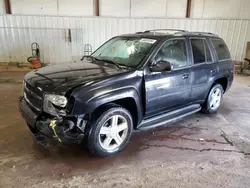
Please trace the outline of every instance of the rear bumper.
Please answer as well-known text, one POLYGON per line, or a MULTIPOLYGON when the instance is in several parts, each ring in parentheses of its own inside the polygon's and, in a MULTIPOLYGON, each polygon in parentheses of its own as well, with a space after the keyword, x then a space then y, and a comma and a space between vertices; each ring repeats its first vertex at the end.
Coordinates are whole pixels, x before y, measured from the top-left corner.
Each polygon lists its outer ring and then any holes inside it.
MULTIPOLYGON (((38 142, 43 145, 47 145, 45 144, 49 142, 49 138, 65 144, 81 144, 83 140, 84 136, 84 130, 87 122, 81 121, 77 118, 67 117, 69 118, 46 118, 42 117, 38 114, 37 114, 31 109, 23 98, 21 98, 19 102, 19 109, 22 116, 26 122, 29 128, 35 137, 38 142), (79 121, 81 125, 78 125, 79 121)), ((81 118, 83 118, 82 115, 81 118)))

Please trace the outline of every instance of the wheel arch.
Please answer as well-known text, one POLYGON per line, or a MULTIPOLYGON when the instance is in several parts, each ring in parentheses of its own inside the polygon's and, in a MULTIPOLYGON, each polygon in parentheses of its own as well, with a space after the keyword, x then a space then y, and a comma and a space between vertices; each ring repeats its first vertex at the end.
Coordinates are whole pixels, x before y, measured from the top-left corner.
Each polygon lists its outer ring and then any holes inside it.
POLYGON ((226 77, 222 77, 220 78, 215 80, 211 87, 210 86, 210 91, 212 87, 216 84, 220 84, 222 87, 224 91, 224 94, 226 92, 228 84, 228 78, 226 77))
POLYGON ((117 90, 114 92, 107 93, 94 98, 88 101, 87 106, 89 106, 89 114, 93 113, 97 113, 101 111, 106 109, 108 107, 117 105, 122 107, 128 110, 133 118, 134 130, 142 119, 142 116, 143 112, 141 98, 138 92, 133 88, 126 88, 124 89, 117 90))
POLYGON ((210 91, 215 84, 220 84, 222 87, 224 91, 224 94, 226 90, 228 85, 228 79, 225 75, 224 77, 217 78, 210 82, 211 83, 209 88, 208 89, 206 95, 206 99, 210 91))
POLYGON ((210 91, 215 84, 220 84, 222 87, 224 91, 225 94, 228 84, 228 79, 225 75, 224 77, 221 77, 219 78, 213 80, 215 81, 211 81, 211 85, 210 86, 206 92, 206 93, 205 97, 204 102, 206 101, 210 91))

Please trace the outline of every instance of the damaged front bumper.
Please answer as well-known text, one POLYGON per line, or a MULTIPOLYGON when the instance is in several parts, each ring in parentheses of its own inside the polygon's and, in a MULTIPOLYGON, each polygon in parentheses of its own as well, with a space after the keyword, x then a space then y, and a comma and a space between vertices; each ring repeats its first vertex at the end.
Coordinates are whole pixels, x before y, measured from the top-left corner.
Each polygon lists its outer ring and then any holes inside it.
POLYGON ((22 116, 25 120, 28 126, 38 142, 44 146, 48 145, 49 139, 52 139, 65 144, 81 144, 84 138, 84 133, 87 121, 85 120, 84 119, 84 115, 74 116, 70 115, 63 117, 58 118, 54 117, 50 117, 43 115, 35 113, 29 106, 23 98, 19 100, 19 106, 20 112, 22 116))

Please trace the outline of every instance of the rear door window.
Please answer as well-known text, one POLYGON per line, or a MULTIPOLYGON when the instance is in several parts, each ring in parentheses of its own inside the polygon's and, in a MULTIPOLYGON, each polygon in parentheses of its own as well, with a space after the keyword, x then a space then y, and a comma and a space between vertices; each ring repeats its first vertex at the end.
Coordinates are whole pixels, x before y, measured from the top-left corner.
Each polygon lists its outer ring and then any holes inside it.
POLYGON ((194 64, 198 64, 208 62, 212 62, 212 59, 210 50, 205 40, 206 39, 191 39, 191 41, 193 56, 194 64))
POLYGON ((231 59, 230 53, 227 46, 226 46, 225 42, 221 39, 211 39, 211 41, 213 45, 213 47, 214 47, 217 54, 217 56, 219 60, 220 61, 224 60, 231 59))

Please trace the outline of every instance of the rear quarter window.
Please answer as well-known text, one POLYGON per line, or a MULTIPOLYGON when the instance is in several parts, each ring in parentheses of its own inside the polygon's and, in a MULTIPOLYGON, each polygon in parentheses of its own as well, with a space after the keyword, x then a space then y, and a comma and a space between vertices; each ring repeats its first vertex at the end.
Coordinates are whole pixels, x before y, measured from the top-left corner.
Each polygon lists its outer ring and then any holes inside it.
POLYGON ((211 39, 211 41, 213 45, 213 47, 214 47, 217 54, 217 56, 219 60, 219 61, 229 59, 231 59, 231 56, 227 46, 226 46, 225 42, 221 39, 211 39))

